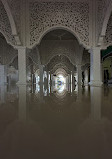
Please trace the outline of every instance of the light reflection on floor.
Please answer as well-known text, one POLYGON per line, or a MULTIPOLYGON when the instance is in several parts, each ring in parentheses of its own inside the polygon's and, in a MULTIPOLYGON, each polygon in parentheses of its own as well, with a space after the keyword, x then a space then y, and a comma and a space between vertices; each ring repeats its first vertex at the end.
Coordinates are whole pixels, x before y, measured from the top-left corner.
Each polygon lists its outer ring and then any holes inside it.
POLYGON ((80 159, 84 158, 89 159, 112 159, 112 93, 112 87, 102 87, 104 88, 96 87, 80 86, 64 85, 64 91, 63 89, 63 84, 61 89, 53 86, 43 86, 42 88, 37 85, 29 86, 8 86, 0 86, 0 159, 30 159, 37 158, 41 159, 46 158, 58 159, 62 158, 67 159, 80 159))

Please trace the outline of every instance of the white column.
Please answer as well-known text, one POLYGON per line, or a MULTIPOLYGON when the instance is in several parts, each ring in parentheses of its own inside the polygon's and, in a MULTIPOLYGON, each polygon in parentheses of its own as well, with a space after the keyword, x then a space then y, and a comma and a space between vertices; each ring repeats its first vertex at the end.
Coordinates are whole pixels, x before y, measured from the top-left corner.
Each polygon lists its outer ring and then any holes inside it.
POLYGON ((73 81, 72 76, 73 75, 71 70, 71 83, 70 81, 71 85, 73 81))
POLYGON ((78 64, 77 67, 78 79, 78 84, 81 85, 82 83, 82 73, 81 64, 78 64))
POLYGON ((47 96, 49 93, 49 71, 47 71, 47 96))
POLYGON ((19 76, 19 80, 17 84, 22 84, 22 85, 26 84, 26 48, 25 47, 21 47, 19 48, 18 49, 18 64, 19 76))
POLYGON ((85 85, 88 85, 88 78, 89 74, 88 76, 89 72, 88 74, 88 69, 85 69, 84 74, 85 77, 84 82, 85 85))
POLYGON ((101 61, 100 48, 96 47, 97 48, 93 48, 90 50, 91 56, 91 60, 90 58, 91 62, 90 77, 90 85, 95 86, 100 86, 104 83, 102 83, 101 72, 101 61))

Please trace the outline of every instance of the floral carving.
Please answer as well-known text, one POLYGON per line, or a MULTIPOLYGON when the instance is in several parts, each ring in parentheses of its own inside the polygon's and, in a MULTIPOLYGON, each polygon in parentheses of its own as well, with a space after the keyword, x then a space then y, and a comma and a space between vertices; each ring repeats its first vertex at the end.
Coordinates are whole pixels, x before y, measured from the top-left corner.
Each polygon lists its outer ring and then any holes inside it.
POLYGON ((42 36, 43 32, 45 32, 48 30, 53 28, 54 27, 63 27, 67 28, 73 32, 77 36, 81 43, 88 47, 89 43, 89 4, 86 2, 30 2, 29 8, 30 10, 30 44, 31 46, 37 44, 35 43, 39 43, 39 40, 42 36))

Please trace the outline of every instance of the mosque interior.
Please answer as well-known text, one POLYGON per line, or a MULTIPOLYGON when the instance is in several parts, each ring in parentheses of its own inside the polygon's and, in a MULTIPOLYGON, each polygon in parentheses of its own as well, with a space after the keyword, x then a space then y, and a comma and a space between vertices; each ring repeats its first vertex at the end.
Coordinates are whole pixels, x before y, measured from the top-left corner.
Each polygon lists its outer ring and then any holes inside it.
POLYGON ((87 0, 16 0, 0 0, 0 159, 43 159, 47 158, 51 159, 107 159, 112 159, 112 73, 112 0, 95 0, 93 1, 87 0))

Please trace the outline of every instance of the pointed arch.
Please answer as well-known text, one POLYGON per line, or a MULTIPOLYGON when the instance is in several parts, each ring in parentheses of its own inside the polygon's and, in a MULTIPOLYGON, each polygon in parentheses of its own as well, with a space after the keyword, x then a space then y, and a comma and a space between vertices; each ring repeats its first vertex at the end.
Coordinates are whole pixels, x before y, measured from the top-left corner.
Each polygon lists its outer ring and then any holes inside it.
POLYGON ((71 28, 64 26, 53 26, 49 28, 44 31, 43 32, 39 37, 38 39, 33 45, 29 46, 30 49, 36 47, 37 44, 38 46, 41 42, 44 36, 50 32, 57 29, 62 29, 67 31, 74 35, 79 43, 79 44, 83 46, 84 48, 89 49, 89 46, 85 45, 81 40, 78 35, 78 33, 75 33, 71 28))

